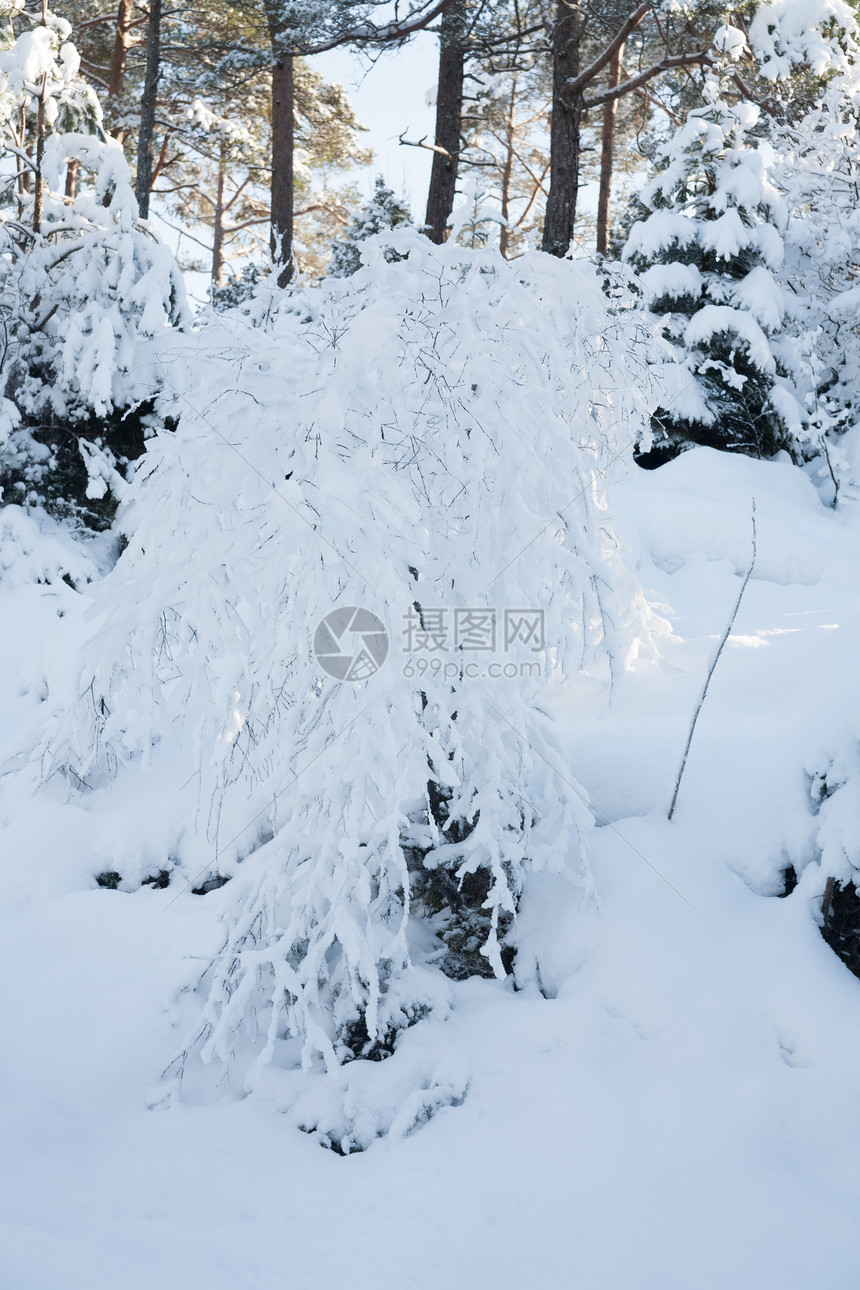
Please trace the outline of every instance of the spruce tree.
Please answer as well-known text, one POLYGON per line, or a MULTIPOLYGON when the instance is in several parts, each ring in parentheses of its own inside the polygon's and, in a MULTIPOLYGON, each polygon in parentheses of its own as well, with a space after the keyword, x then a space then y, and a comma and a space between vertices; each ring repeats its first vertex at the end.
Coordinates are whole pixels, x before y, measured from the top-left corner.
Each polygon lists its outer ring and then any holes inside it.
MULTIPOLYGON (((373 198, 355 213, 343 240, 333 243, 329 275, 335 277, 347 277, 357 272, 361 265, 361 243, 374 236, 392 228, 405 226, 411 224, 411 215, 408 208, 397 199, 392 189, 387 186, 383 177, 378 175, 375 181, 373 198)), ((392 248, 385 248, 384 254, 386 260, 391 263, 400 258, 392 248)))
POLYGON ((774 276, 783 262, 782 201, 768 177, 766 161, 752 134, 760 116, 754 104, 727 102, 731 61, 744 47, 742 35, 727 27, 717 36, 724 55, 705 87, 705 106, 692 111, 662 152, 659 173, 642 195, 646 216, 633 225, 623 257, 640 271, 648 305, 663 321, 663 334, 674 348, 679 364, 667 366, 666 401, 653 417, 654 447, 642 464, 658 464, 692 442, 763 457, 788 444, 788 431, 779 411, 778 369, 770 341, 783 327, 784 295, 774 276))

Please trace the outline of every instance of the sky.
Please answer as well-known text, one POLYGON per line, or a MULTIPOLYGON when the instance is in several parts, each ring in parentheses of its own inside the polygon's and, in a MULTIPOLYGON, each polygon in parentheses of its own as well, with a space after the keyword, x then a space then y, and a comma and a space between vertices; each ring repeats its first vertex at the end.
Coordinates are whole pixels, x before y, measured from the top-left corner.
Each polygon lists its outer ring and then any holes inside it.
POLYGON ((365 140, 375 153, 373 166, 359 173, 359 186, 370 196, 375 175, 381 172, 397 195, 405 197, 415 219, 423 216, 430 170, 431 154, 429 150, 399 145, 398 136, 405 131, 407 138, 416 141, 427 135, 432 140, 435 123, 435 108, 427 104, 428 90, 435 90, 439 38, 431 33, 421 33, 408 45, 385 52, 372 66, 366 58, 346 50, 336 50, 309 61, 327 79, 340 83, 345 88, 360 120, 369 129, 365 140))

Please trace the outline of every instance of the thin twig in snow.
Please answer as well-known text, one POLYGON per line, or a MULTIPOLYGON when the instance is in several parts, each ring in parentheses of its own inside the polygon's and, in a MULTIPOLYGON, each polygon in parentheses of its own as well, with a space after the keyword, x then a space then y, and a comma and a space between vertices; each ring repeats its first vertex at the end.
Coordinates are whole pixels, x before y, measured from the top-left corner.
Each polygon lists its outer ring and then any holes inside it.
POLYGON ((754 569, 757 553, 756 508, 755 497, 752 501, 752 558, 738 594, 732 613, 718 646, 710 667, 691 723, 687 741, 668 813, 668 820, 672 819, 682 778, 686 764, 698 718, 705 700, 710 682, 724 647, 731 632, 745 591, 754 569))

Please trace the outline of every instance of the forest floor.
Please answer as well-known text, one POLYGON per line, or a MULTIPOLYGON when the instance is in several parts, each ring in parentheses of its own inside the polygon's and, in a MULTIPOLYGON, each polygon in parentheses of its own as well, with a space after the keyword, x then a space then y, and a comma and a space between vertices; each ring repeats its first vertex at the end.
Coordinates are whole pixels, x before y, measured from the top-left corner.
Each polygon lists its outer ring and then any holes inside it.
MULTIPOLYGON (((86 883, 86 836, 61 832, 56 811, 0 834, 0 1285, 9 1290, 258 1290, 347 1284, 369 1290, 508 1290, 565 1286, 587 1290, 856 1290, 860 1260, 860 983, 825 944, 818 925, 822 891, 809 779, 860 732, 860 503, 829 510, 801 470, 700 449, 655 472, 632 473, 612 494, 618 528, 640 557, 639 576, 673 623, 659 662, 641 661, 619 680, 609 705, 606 689, 583 677, 555 697, 573 776, 587 787, 600 818, 591 838, 597 903, 583 908, 556 878, 535 884, 530 900, 550 945, 542 969, 550 998, 480 978, 453 985, 451 1017, 415 1026, 404 1049, 466 1073, 467 1095, 412 1134, 342 1159, 299 1130, 287 1104, 293 1085, 273 1074, 251 1098, 160 1107, 159 1078, 178 1042, 170 1003, 194 953, 206 954, 216 933, 220 893, 175 899, 173 890, 108 891, 86 883), (756 497, 757 562, 699 720, 673 821, 666 817, 692 711, 750 560, 752 497, 756 497), (787 865, 802 871, 796 890, 780 900, 787 865)), ((36 698, 18 690, 37 650, 65 648, 75 628, 74 594, 67 587, 0 586, 0 748, 8 744, 36 698)), ((384 1077, 384 1063, 367 1074, 369 1094, 384 1077)))

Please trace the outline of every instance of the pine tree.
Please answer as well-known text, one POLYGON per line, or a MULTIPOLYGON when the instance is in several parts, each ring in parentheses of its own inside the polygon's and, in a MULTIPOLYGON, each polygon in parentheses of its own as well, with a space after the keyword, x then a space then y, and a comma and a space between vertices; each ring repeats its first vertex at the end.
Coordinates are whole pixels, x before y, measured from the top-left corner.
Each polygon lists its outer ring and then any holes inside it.
MULTIPOLYGON (((201 94, 183 108, 185 89, 175 95, 175 109, 181 120, 171 137, 154 194, 179 216, 185 228, 192 229, 196 246, 211 241, 211 288, 216 294, 226 287, 230 264, 260 250, 269 220, 268 159, 271 143, 268 93, 264 76, 248 73, 238 80, 228 75, 209 75, 200 86, 201 94)), ((353 167, 371 161, 372 153, 361 145, 361 127, 341 86, 325 81, 304 59, 293 59, 296 155, 293 176, 296 236, 294 248, 298 267, 308 276, 323 272, 334 230, 346 223, 355 195, 353 182, 338 182, 338 177, 353 167)))
MULTIPOLYGON (((378 175, 375 180, 373 197, 354 214, 344 239, 332 243, 332 254, 328 273, 334 277, 347 277, 357 272, 361 265, 361 244, 369 238, 393 228, 411 225, 411 215, 409 210, 386 184, 382 175, 378 175)), ((384 249, 385 260, 392 262, 399 258, 396 251, 389 247, 384 249)))
POLYGON ((477 177, 483 189, 490 189, 496 208, 500 252, 506 259, 521 254, 538 231, 543 213, 544 185, 550 168, 544 140, 549 120, 550 95, 545 66, 533 55, 522 54, 512 67, 497 71, 493 68, 483 75, 473 73, 471 80, 477 84, 464 112, 463 123, 464 142, 459 157, 460 176, 477 177))
POLYGON ((786 424, 779 410, 778 371, 770 341, 782 328, 785 308, 783 294, 775 276, 782 265, 784 212, 780 196, 768 176, 766 161, 751 135, 760 117, 756 105, 727 102, 731 58, 744 47, 743 36, 731 27, 717 35, 725 54, 705 89, 706 106, 692 111, 662 153, 659 172, 641 198, 648 214, 632 228, 623 256, 639 271, 651 311, 663 319, 663 333, 673 346, 680 366, 669 370, 666 401, 654 416, 655 445, 652 465, 692 442, 766 457, 788 443, 786 424))

